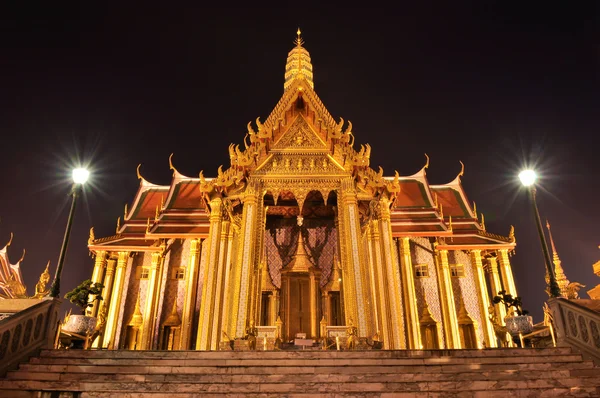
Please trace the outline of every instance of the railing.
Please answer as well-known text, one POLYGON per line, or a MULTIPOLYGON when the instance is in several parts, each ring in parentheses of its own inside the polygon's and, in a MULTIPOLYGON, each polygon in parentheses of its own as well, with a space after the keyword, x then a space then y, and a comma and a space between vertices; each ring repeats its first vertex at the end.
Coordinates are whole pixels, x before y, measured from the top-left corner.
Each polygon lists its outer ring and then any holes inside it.
POLYGON ((558 346, 570 346, 580 351, 584 357, 591 359, 600 366, 600 312, 595 311, 577 303, 578 300, 568 300, 564 298, 555 298, 548 301, 551 310, 557 342, 558 346))
POLYGON ((53 298, 41 299, 37 304, 36 304, 0 320, 0 377, 4 377, 7 371, 17 367, 19 363, 26 361, 32 356, 36 355, 41 349, 52 348, 54 343, 58 321, 58 312, 61 300, 53 298))

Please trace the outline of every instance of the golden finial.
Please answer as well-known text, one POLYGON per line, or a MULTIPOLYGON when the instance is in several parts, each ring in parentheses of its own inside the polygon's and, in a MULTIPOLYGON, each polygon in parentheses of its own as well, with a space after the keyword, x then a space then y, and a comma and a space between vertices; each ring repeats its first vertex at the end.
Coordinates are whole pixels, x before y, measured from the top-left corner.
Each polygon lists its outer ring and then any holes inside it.
POLYGON ((26 253, 26 251, 27 250, 23 249, 23 253, 21 257, 18 261, 17 264, 23 261, 26 253))
POLYGON ((160 211, 159 210, 159 205, 157 204, 155 211, 154 223, 155 222, 159 221, 158 220, 160 211))
POLYGON ((141 164, 142 163, 138 164, 136 171, 137 175, 137 177, 140 181, 142 178, 142 177, 140 173, 141 164))
POLYGON ((170 170, 175 170, 175 169, 172 162, 172 158, 174 154, 175 153, 171 153, 169 157, 169 166, 170 170))
POLYGON ((10 238, 8 243, 4 246, 6 247, 9 247, 11 244, 14 236, 12 232, 10 234, 10 238))
POLYGON ((473 213, 475 214, 475 218, 477 218, 477 209, 475 201, 473 203, 473 213))
POLYGON ((452 218, 450 214, 449 219, 449 231, 452 232, 453 232, 452 218))
POLYGON ((94 227, 91 227, 89 231, 88 245, 92 244, 94 241, 95 240, 94 227))
POLYGON ((147 219, 146 234, 149 234, 150 232, 150 218, 148 217, 147 219))
POLYGON ((443 208, 443 207, 442 203, 439 203, 439 208, 440 216, 442 220, 444 219, 443 208))
POLYGON ((510 228, 509 234, 509 238, 513 243, 516 240, 515 235, 515 230, 513 225, 511 225, 510 228))
POLYGON ((438 202, 438 196, 436 192, 433 193, 434 201, 434 207, 437 209, 439 207, 438 202))
POLYGON ((481 217, 481 226, 484 232, 486 230, 485 223, 484 215, 482 212, 481 217))
POLYGON ((117 235, 119 233, 120 225, 120 217, 118 217, 116 225, 116 231, 117 235))
POLYGON ((461 170, 459 174, 457 175, 460 177, 464 175, 465 167, 463 162, 461 161, 458 162, 461 164, 461 170))
POLYGON ((429 157, 426 153, 424 154, 426 158, 426 165, 425 163, 424 169, 427 169, 429 166, 429 161, 430 161, 429 157))
POLYGON ((124 221, 127 217, 128 211, 128 205, 129 204, 125 203, 124 210, 124 219, 123 217, 124 221))
POLYGON ((301 33, 302 33, 299 27, 298 26, 297 33, 297 37, 294 43, 295 44, 299 47, 301 47, 304 43, 304 41, 301 37, 301 33))

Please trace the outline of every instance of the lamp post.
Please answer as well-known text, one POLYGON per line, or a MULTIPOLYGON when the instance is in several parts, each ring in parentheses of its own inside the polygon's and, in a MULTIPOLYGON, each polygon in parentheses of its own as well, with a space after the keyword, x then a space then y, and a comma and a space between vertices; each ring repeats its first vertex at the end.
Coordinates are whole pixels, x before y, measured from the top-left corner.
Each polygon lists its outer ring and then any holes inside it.
POLYGON ((536 201, 536 189, 535 184, 537 176, 534 170, 525 170, 519 173, 519 178, 521 182, 528 190, 530 194, 537 228, 546 267, 549 279, 548 284, 550 298, 561 297, 560 289, 557 283, 554 270, 547 245, 536 201))
POLYGON ((50 297, 58 298, 60 291, 60 279, 67 249, 75 210, 76 206, 77 198, 81 192, 82 187, 89 177, 89 171, 83 168, 78 168, 73 170, 72 176, 73 180, 73 183, 70 195, 72 196, 72 201, 65 232, 60 252, 55 275, 50 290, 50 297))

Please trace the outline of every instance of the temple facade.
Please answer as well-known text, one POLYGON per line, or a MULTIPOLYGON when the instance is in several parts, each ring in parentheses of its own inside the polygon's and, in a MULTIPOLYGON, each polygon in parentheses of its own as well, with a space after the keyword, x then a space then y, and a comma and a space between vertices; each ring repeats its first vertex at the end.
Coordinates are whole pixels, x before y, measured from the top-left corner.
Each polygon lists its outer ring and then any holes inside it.
POLYGON ((103 299, 90 311, 105 318, 105 329, 94 345, 112 349, 175 349, 216 350, 234 346, 226 343, 246 336, 249 329, 259 329, 258 346, 271 347, 276 337, 286 342, 300 336, 317 340, 342 336, 351 327, 361 343, 376 338, 387 349, 481 348, 498 346, 492 319, 505 319, 504 305, 492 306, 491 298, 501 290, 517 295, 509 258, 516 246, 513 229, 506 237, 486 231, 484 221, 466 195, 461 182, 465 166, 452 182, 432 186, 427 180, 428 157, 422 170, 411 176, 387 175, 370 167, 371 147, 367 144, 355 149, 352 123, 333 119, 315 92, 311 59, 299 35, 287 58, 283 95, 264 122, 249 123, 242 144, 229 145, 230 166, 194 178, 180 174, 168 158, 173 175, 170 185, 157 185, 142 178, 138 166, 139 190, 125 211, 114 236, 96 238, 90 230, 89 248, 95 259, 92 281, 104 283, 103 299))

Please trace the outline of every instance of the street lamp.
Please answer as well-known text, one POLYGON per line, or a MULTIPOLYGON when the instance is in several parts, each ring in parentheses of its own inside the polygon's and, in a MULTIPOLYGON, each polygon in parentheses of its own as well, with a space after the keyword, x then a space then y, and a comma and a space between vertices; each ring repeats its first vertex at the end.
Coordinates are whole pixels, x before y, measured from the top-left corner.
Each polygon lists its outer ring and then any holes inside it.
POLYGON ((90 172, 84 168, 77 168, 72 171, 73 185, 70 194, 72 197, 72 201, 65 232, 62 245, 54 278, 50 290, 50 297, 58 298, 60 291, 60 279, 69 240, 76 204, 76 200, 81 191, 82 185, 88 180, 90 172))
POLYGON ((545 264, 549 279, 548 283, 550 298, 561 297, 560 289, 557 283, 554 270, 548 249, 536 201, 536 192, 535 183, 537 179, 537 175, 534 170, 529 169, 519 172, 519 178, 521 182, 529 191, 533 208, 537 228, 544 257, 545 264))

